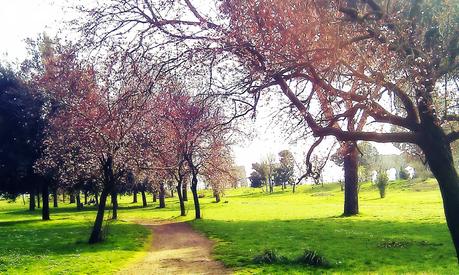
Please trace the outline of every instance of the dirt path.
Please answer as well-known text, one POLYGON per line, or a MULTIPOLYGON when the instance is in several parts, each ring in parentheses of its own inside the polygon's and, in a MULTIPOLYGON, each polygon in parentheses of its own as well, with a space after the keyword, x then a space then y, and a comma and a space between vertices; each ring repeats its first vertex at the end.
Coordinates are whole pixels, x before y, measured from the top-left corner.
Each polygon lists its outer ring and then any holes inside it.
POLYGON ((211 240, 193 230, 189 224, 181 222, 167 222, 159 223, 142 221, 138 223, 151 229, 153 234, 152 245, 146 257, 140 262, 132 266, 128 270, 123 270, 118 274, 201 274, 229 274, 232 272, 227 269, 220 263, 212 259, 210 255, 214 244, 211 240))

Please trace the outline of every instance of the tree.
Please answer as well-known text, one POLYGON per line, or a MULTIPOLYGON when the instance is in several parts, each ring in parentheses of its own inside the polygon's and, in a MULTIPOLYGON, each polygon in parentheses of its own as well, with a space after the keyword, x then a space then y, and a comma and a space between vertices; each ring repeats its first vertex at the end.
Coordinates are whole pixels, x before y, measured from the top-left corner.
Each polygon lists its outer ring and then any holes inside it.
POLYGON ((335 136, 339 141, 351 144, 347 171, 352 171, 349 180, 357 178, 355 142, 360 140, 380 142, 411 143, 420 147, 440 186, 447 223, 459 258, 459 178, 454 166, 450 143, 459 138, 459 133, 446 127, 449 121, 457 121, 457 112, 448 99, 454 85, 444 85, 444 89, 439 89, 443 83, 455 83, 458 77, 459 5, 449 0, 432 1, 362 1, 348 0, 304 1, 300 0, 278 1, 271 0, 257 1, 226 0, 217 4, 218 16, 203 16, 189 0, 157 4, 138 5, 134 2, 118 1, 87 11, 91 19, 85 26, 87 36, 107 39, 107 32, 100 31, 106 28, 112 33, 130 34, 132 47, 144 41, 145 30, 160 35, 159 43, 167 42, 212 49, 236 60, 232 65, 239 64, 246 74, 242 87, 256 100, 269 88, 275 87, 290 101, 296 113, 316 137, 335 136), (383 127, 373 127, 378 124, 386 124, 400 127, 396 132, 389 132, 383 127), (444 97, 446 103, 443 111, 435 104, 435 100, 444 97), (172 21, 169 15, 171 10, 183 10, 172 21), (310 85, 309 93, 297 88, 299 84, 310 85), (212 18, 224 18, 220 24, 213 22, 212 18), (321 106, 317 110, 310 106, 321 106), (386 104, 388 98, 392 104, 386 104))
POLYGON ((47 200, 48 191, 46 186, 50 179, 36 174, 33 167, 35 162, 41 155, 41 147, 45 122, 41 111, 43 103, 42 99, 29 88, 10 70, 0 66, 0 127, 2 131, 0 135, 0 178, 2 179, 0 185, 0 192, 5 196, 13 199, 21 193, 30 193, 30 210, 35 210, 35 194, 42 190, 43 199, 42 220, 49 220, 49 208, 47 200))
POLYGON ((249 177, 249 179, 251 183, 251 187, 253 188, 257 188, 262 187, 263 183, 263 177, 256 171, 252 171, 252 172, 249 177))
POLYGON ((102 186, 97 215, 89 241, 91 243, 99 242, 102 238, 101 231, 107 197, 111 194, 114 205, 113 218, 116 218, 116 193, 122 178, 131 168, 135 166, 145 148, 145 144, 149 144, 150 122, 148 118, 152 111, 149 99, 142 90, 145 82, 138 78, 139 74, 131 74, 133 67, 124 67, 124 74, 119 73, 114 76, 112 72, 117 69, 119 53, 115 52, 97 72, 90 66, 82 64, 79 60, 77 53, 73 47, 65 47, 55 54, 48 56, 44 63, 45 67, 42 74, 37 75, 37 82, 45 93, 60 106, 58 110, 50 116, 45 143, 45 153, 39 165, 41 171, 45 172, 47 168, 59 169, 60 178, 62 182, 73 185, 79 181, 95 176, 99 179, 102 186))
MULTIPOLYGON (((288 150, 284 150, 278 153, 280 165, 276 170, 277 172, 274 174, 277 175, 277 181, 281 184, 283 189, 285 189, 285 185, 288 184, 293 184, 294 178, 294 174, 295 160, 293 154, 288 150)), ((276 175, 275 177, 275 182, 276 180, 276 175)))

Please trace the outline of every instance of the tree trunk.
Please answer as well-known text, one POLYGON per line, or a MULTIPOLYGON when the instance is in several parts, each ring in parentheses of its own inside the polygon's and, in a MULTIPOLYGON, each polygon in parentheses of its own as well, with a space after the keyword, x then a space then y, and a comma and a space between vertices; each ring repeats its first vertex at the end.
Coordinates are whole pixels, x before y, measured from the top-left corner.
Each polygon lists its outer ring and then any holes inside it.
POLYGON ((75 197, 73 193, 72 193, 68 196, 70 197, 69 202, 71 204, 75 203, 75 197))
POLYGON ((292 192, 295 193, 296 189, 296 183, 293 183, 293 185, 292 192))
POLYGON ((179 200, 180 210, 181 216, 186 216, 185 206, 182 194, 183 186, 182 188, 182 183, 178 183, 177 188, 177 193, 179 200))
POLYGON ((81 191, 77 191, 75 198, 76 196, 76 206, 78 210, 81 210, 83 208, 81 203, 80 192, 81 191))
POLYGON ((40 200, 41 202, 40 198, 40 194, 39 189, 41 188, 38 188, 36 195, 37 208, 41 208, 41 207, 40 200))
POLYGON ((56 208, 58 207, 58 192, 57 188, 54 188, 53 191, 53 207, 56 208))
POLYGON ((86 191, 84 191, 84 204, 87 205, 88 203, 88 192, 86 191))
POLYGON ((112 210, 112 219, 115 220, 116 220, 118 216, 117 217, 118 204, 118 200, 116 191, 113 191, 111 194, 112 210))
POLYGON ((141 191, 142 199, 143 207, 147 207, 148 206, 147 203, 146 195, 144 190, 141 191))
POLYGON ((101 194, 100 201, 98 205, 98 210, 95 222, 92 231, 89 241, 90 244, 96 243, 101 241, 102 239, 102 234, 101 236, 102 230, 102 226, 104 217, 104 213, 106 205, 106 201, 108 196, 109 191, 105 187, 101 194))
POLYGON ((219 203, 221 200, 220 194, 221 193, 217 192, 213 195, 215 196, 216 203, 219 203))
POLYGON ((164 183, 162 182, 160 183, 159 198, 159 208, 165 208, 166 204, 165 206, 165 192, 164 183))
POLYGON ((195 219, 201 219, 201 213, 200 208, 199 199, 197 191, 197 182, 198 184, 197 174, 193 173, 192 178, 191 190, 193 195, 194 204, 195 210, 195 219))
POLYGON ((152 195, 153 197, 153 202, 156 202, 157 200, 157 194, 155 190, 152 195))
POLYGON ((138 202, 137 197, 137 191, 134 191, 133 194, 133 203, 137 203, 138 202))
POLYGON ((173 188, 170 189, 171 197, 173 198, 174 197, 174 193, 173 188))
POLYGON ((29 194, 29 211, 34 211, 36 206, 35 201, 35 192, 33 188, 32 189, 29 194))
POLYGON ((95 194, 95 198, 96 206, 99 205, 99 196, 98 192, 95 192, 94 196, 95 194))
POLYGON ((42 195, 43 199, 42 216, 42 220, 50 220, 49 201, 49 193, 48 184, 45 179, 45 181, 42 184, 42 195))
POLYGON ((344 184, 345 188, 344 193, 344 216, 350 216, 355 215, 359 213, 358 196, 358 151, 355 142, 348 142, 342 146, 346 146, 345 150, 343 150, 344 154, 343 158, 344 160, 344 173, 345 179, 344 184))
POLYGON ((443 201, 443 206, 447 224, 456 250, 456 255, 459 262, 459 177, 455 168, 451 149, 448 141, 442 129, 432 123, 422 134, 423 139, 420 145, 425 155, 431 171, 437 179, 440 189, 443 201))
POLYGON ((187 196, 187 184, 185 184, 187 183, 183 184, 182 193, 183 201, 188 201, 187 196))
POLYGON ((65 192, 62 192, 62 203, 65 203, 65 192))

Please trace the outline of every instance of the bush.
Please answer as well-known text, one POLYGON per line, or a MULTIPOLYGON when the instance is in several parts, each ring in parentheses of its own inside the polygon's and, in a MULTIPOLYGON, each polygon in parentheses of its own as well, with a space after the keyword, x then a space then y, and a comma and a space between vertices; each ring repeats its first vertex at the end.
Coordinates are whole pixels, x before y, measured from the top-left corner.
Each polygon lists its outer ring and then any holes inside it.
POLYGON ((286 258, 278 255, 276 250, 270 249, 265 249, 264 252, 254 257, 253 262, 259 264, 265 263, 268 264, 283 262, 287 261, 286 260, 286 258))
POLYGON ((399 178, 403 180, 407 180, 409 177, 408 173, 407 173, 403 167, 400 167, 399 174, 399 178))
POLYGON ((297 260, 298 263, 310 266, 317 267, 329 267, 331 266, 329 262, 326 258, 322 256, 318 253, 316 251, 307 249, 304 252, 297 260))
POLYGON ((378 188, 380 193, 380 197, 383 198, 385 197, 386 192, 386 188, 388 184, 388 177, 386 173, 387 172, 379 172, 376 179, 376 185, 378 188))

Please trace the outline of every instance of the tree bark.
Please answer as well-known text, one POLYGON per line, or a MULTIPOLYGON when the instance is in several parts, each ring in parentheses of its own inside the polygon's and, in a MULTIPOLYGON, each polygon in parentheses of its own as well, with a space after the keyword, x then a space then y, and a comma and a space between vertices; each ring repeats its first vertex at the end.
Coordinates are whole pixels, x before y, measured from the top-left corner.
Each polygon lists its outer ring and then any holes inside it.
POLYGON ((71 204, 75 203, 75 197, 73 193, 72 192, 69 196, 69 203, 71 204))
POLYGON ((201 213, 200 208, 199 199, 197 191, 197 184, 198 182, 197 175, 196 173, 192 173, 192 180, 191 189, 193 196, 195 211, 195 219, 201 219, 201 213))
POLYGON ((33 188, 32 188, 29 194, 29 211, 34 211, 36 206, 35 201, 35 192, 33 188))
POLYGON ((344 173, 345 179, 344 184, 345 188, 344 193, 344 216, 350 216, 355 215, 359 213, 358 196, 358 151, 355 142, 346 142, 344 146, 345 146, 343 160, 344 158, 344 173))
POLYGON ((159 208, 165 208, 166 204, 165 203, 165 193, 164 182, 162 182, 160 183, 159 198, 159 208))
POLYGON ((41 208, 40 203, 40 192, 37 192, 36 197, 37 195, 37 208, 41 208))
POLYGON ((137 191, 134 191, 133 194, 133 203, 137 203, 138 202, 137 197, 137 191))
POLYGON ((88 203, 88 192, 86 191, 84 191, 84 204, 87 205, 88 203))
POLYGON ((82 208, 81 200, 80 195, 80 191, 77 191, 75 198, 76 198, 76 206, 78 210, 81 210, 82 208))
POLYGON ((58 207, 58 192, 57 188, 54 188, 53 191, 53 207, 56 208, 58 207))
POLYGON ((107 188, 104 188, 102 192, 100 197, 100 201, 98 205, 98 210, 95 222, 92 231, 89 241, 90 244, 96 243, 101 241, 102 239, 102 226, 104 217, 104 213, 106 205, 106 201, 108 196, 108 192, 107 188))
POLYGON ((152 195, 153 197, 153 202, 156 202, 157 200, 157 194, 155 190, 152 195))
POLYGON ((217 192, 213 195, 215 196, 216 203, 219 203, 221 200, 220 194, 221 193, 217 192))
POLYGON ((447 224, 456 250, 456 255, 459 262, 459 177, 454 165, 451 148, 444 132, 441 128, 432 123, 427 127, 423 127, 425 130, 422 135, 423 139, 420 145, 425 155, 430 168, 437 180, 439 185, 443 201, 443 206, 447 224))
POLYGON ((117 216, 118 204, 118 200, 116 191, 112 191, 111 195, 112 209, 112 218, 113 220, 117 220, 118 214, 117 216))
POLYGON ((96 206, 99 205, 99 193, 97 192, 96 191, 94 195, 95 195, 96 206))
POLYGON ((148 206, 145 192, 143 189, 141 192, 143 207, 147 207, 148 206))
POLYGON ((182 193, 183 190, 182 183, 178 183, 177 188, 177 193, 179 200, 180 210, 181 216, 186 216, 185 206, 182 193))
POLYGON ((42 220, 50 220, 49 201, 49 193, 48 184, 46 180, 44 180, 44 181, 42 184, 42 195, 43 199, 42 216, 42 220))

